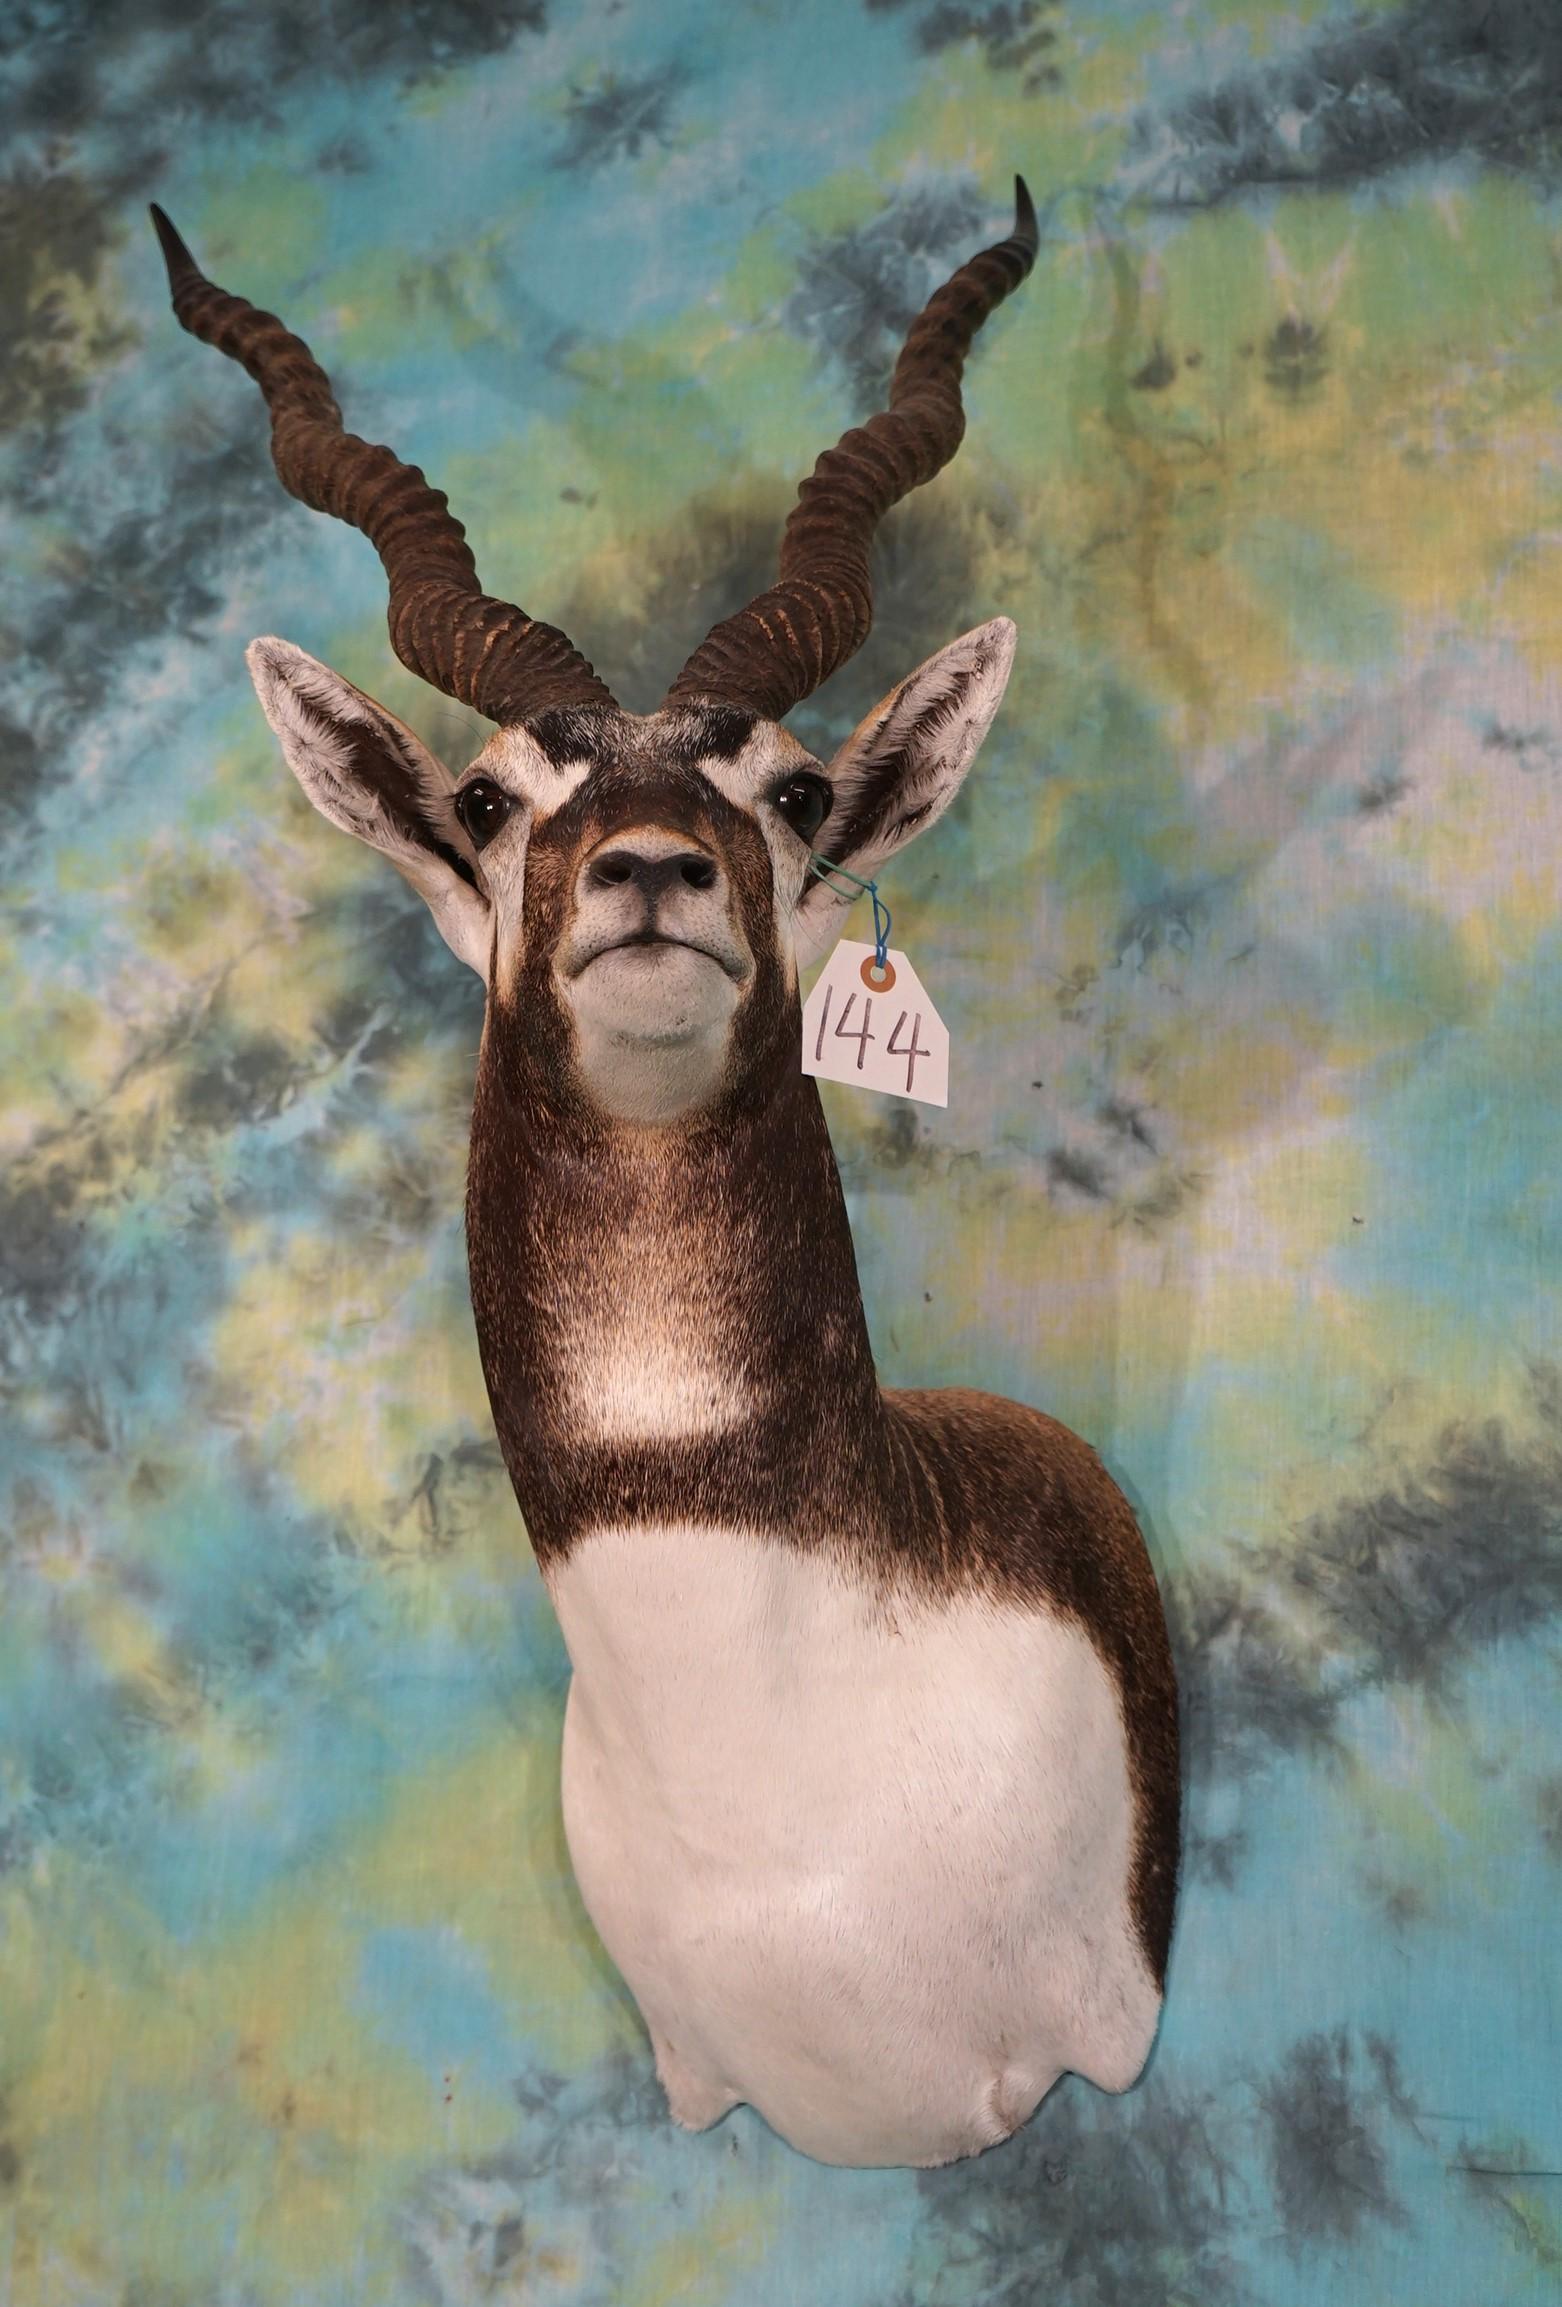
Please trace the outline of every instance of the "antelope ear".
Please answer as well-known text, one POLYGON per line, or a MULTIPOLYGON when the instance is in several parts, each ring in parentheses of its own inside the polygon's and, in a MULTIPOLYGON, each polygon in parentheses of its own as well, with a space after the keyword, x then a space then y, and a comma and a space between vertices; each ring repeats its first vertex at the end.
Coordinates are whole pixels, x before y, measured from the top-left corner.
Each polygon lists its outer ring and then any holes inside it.
POLYGON ((445 942, 486 981, 491 941, 490 906, 480 889, 474 850, 452 807, 453 782, 443 766, 408 728, 360 690, 294 645, 272 636, 254 640, 245 655, 260 703, 295 776, 314 805, 329 821, 382 852, 427 902, 445 942))
MULTIPOLYGON (((999 706, 1012 665, 1017 635, 1013 621, 999 617, 965 635, 926 661, 863 720, 828 768, 836 803, 818 844, 818 855, 864 878, 936 820, 954 799, 999 706)), ((840 893, 812 875, 794 914, 794 945, 804 966, 833 942, 854 892, 840 893)))

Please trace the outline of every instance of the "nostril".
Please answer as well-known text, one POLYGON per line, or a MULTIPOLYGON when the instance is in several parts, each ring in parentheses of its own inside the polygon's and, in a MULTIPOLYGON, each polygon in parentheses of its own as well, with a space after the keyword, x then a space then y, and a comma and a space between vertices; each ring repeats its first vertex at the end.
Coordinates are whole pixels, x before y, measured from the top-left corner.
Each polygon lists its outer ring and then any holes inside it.
POLYGON ((647 853, 626 845, 605 850, 590 861, 586 869, 587 886, 602 889, 623 889, 634 885, 651 902, 680 883, 691 890, 708 891, 719 885, 720 875, 717 863, 699 851, 647 853))

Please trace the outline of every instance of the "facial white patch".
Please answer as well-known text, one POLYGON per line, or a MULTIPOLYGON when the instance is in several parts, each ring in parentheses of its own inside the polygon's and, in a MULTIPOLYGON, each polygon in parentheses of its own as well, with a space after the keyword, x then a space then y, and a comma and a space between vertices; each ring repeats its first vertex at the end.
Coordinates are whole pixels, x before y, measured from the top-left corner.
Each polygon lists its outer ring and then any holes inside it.
POLYGON ((524 958, 522 930, 526 865, 533 827, 562 807, 592 773, 594 763, 582 760, 557 768, 523 727, 510 726, 497 729, 463 774, 463 785, 483 776, 496 784, 518 804, 512 815, 482 854, 479 867, 491 893, 500 930, 495 971, 500 999, 513 1003, 524 958))
POLYGON ((556 766, 522 727, 512 726, 497 729, 464 773, 463 783, 480 775, 490 778, 518 799, 526 801, 537 816, 546 817, 564 805, 592 773, 594 765, 589 759, 571 762, 562 767, 556 766))
POLYGON ((818 769, 816 761, 790 733, 775 723, 759 722, 735 758, 702 757, 697 764, 700 773, 734 805, 747 810, 786 775, 802 769, 818 769))
POLYGON ((824 775, 821 765, 788 731, 776 724, 760 722, 734 760, 704 759, 698 764, 701 772, 731 803, 752 813, 763 835, 771 861, 779 942, 788 975, 796 975, 790 923, 813 878, 809 873, 806 848, 773 808, 765 807, 765 798, 788 774, 803 770, 824 775))

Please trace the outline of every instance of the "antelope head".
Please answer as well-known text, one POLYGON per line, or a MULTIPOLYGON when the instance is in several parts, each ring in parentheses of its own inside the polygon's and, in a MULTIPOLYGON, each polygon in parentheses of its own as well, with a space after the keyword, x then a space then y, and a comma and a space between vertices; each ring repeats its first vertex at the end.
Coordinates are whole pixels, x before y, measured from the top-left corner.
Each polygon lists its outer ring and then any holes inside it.
POLYGON ((712 629, 651 715, 626 713, 563 633, 482 592, 462 527, 418 469, 345 431, 327 375, 281 322, 207 280, 161 210, 153 210, 181 325, 245 365, 269 404, 276 470, 295 497, 357 525, 376 546, 390 581, 390 642, 406 667, 499 725, 458 781, 395 715, 298 647, 273 637, 254 641, 247 656, 261 704, 304 791, 329 821, 381 851, 425 899, 445 940, 486 982, 489 1053, 511 1082, 555 1112, 587 1111, 614 1123, 660 1127, 748 1102, 795 1060, 797 970, 830 944, 844 900, 811 870, 811 855, 865 878, 948 807, 999 704, 1014 651, 1014 626, 1001 617, 956 640, 908 676, 825 764, 781 726, 784 716, 862 645, 872 621, 868 547, 882 514, 949 461, 963 433, 960 374, 976 329, 1029 271, 1038 245, 1035 212, 1019 179, 1013 234, 970 260, 936 293, 909 333, 892 376, 888 407, 820 457, 784 529, 776 584, 712 629))

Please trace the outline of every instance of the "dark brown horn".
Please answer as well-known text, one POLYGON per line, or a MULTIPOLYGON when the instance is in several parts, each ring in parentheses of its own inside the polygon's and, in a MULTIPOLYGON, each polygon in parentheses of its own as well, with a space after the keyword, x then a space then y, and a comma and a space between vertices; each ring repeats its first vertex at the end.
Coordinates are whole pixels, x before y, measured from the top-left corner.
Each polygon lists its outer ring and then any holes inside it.
POLYGON ((273 458, 283 485, 296 497, 359 528, 376 547, 390 582, 389 631, 396 656, 423 679, 498 723, 513 724, 553 707, 616 702, 565 634, 482 592, 462 525, 449 513, 447 497, 391 451, 346 432, 329 380, 306 346, 276 318, 207 280, 162 209, 150 209, 165 259, 175 315, 185 329, 241 363, 260 387, 271 413, 273 458))
POLYGON ((817 462, 783 531, 777 584, 713 628, 668 692, 667 705, 704 699, 739 705, 778 721, 860 648, 872 625, 872 600, 868 552, 878 522, 907 492, 931 479, 953 457, 965 430, 960 384, 965 356, 984 319, 1028 276, 1040 243, 1035 210, 1023 178, 1015 177, 1015 225, 1011 236, 971 258, 932 297, 905 340, 891 379, 888 409, 850 431, 817 462))

